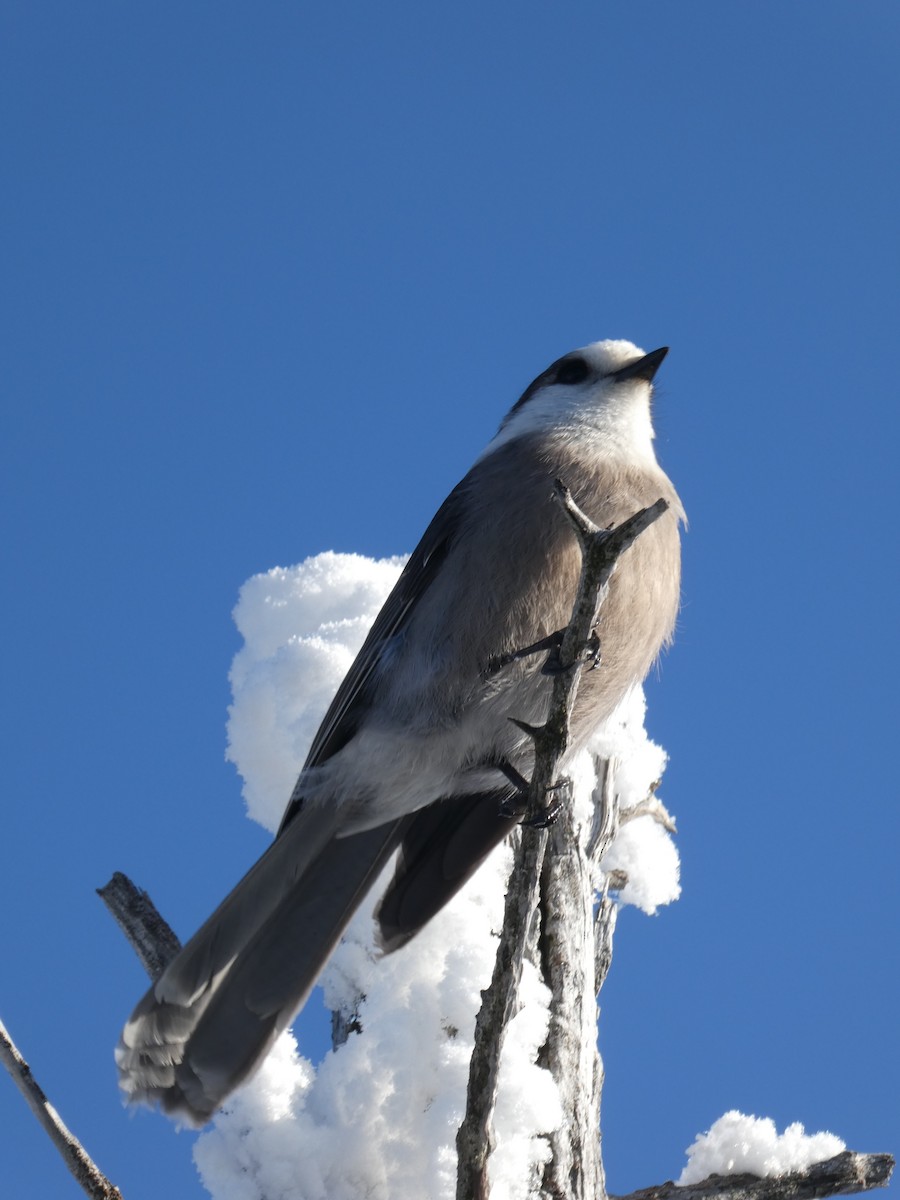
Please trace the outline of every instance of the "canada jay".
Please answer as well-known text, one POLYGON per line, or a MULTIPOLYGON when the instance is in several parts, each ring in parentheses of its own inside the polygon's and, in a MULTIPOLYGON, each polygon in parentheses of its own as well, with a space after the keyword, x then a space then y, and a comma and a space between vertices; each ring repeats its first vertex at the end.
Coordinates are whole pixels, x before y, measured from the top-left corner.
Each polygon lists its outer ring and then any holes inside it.
POLYGON ((441 506, 413 553, 324 717, 285 812, 275 841, 145 994, 123 1030, 116 1055, 123 1089, 130 1100, 150 1100, 193 1123, 203 1123, 255 1066, 302 1006, 352 915, 396 850, 396 864, 376 910, 377 933, 385 953, 401 948, 444 906, 515 823, 511 778, 530 776, 533 742, 510 718, 536 725, 545 717, 552 681, 543 670, 547 654, 513 654, 566 627, 580 575, 580 550, 566 516, 552 495, 554 478, 567 485, 580 508, 600 527, 615 525, 662 496, 670 508, 623 553, 597 620, 603 655, 598 669, 583 673, 573 717, 570 758, 647 672, 673 631, 679 596, 681 503, 653 453, 651 383, 667 349, 644 353, 626 340, 600 341, 558 359, 527 388, 477 462, 441 506))

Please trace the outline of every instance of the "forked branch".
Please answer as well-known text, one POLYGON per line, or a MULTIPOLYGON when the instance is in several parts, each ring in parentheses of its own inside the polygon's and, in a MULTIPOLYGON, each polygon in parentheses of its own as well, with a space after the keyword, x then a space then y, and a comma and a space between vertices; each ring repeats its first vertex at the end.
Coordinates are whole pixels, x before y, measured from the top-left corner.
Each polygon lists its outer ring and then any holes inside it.
MULTIPOLYGON (((482 1006, 477 1017, 465 1115, 457 1135, 457 1200, 486 1200, 489 1195, 488 1161, 493 1145, 493 1122, 500 1057, 508 1024, 516 1012, 526 942, 537 908, 542 868, 545 875, 544 888, 556 897, 550 904, 555 912, 561 887, 574 886, 579 890, 579 909, 592 919, 593 886, 579 863, 571 866, 569 884, 560 879, 558 865, 544 868, 548 809, 561 784, 558 767, 570 743, 569 725, 583 666, 597 655, 595 623, 617 560, 641 533, 665 512, 669 505, 662 498, 611 530, 599 530, 575 503, 565 485, 557 479, 554 491, 575 529, 582 552, 582 570, 570 620, 560 641, 553 673, 548 718, 541 728, 517 723, 535 742, 535 762, 524 805, 526 827, 517 845, 506 900, 505 914, 491 983, 482 996, 482 1006)), ((560 996, 554 995, 553 1012, 557 1027, 563 1028, 574 1019, 580 1026, 586 1014, 580 1000, 568 1018, 560 1018, 560 996)), ((572 830, 567 819, 553 833, 556 856, 571 850, 572 830)), ((566 1052, 558 1043, 557 1070, 565 1071, 579 1052, 568 1033, 566 1052)), ((584 1172, 577 1166, 581 1186, 602 1186, 602 1169, 597 1158, 596 1168, 584 1172)), ((599 1103, 600 1068, 582 1063, 596 1082, 587 1105, 593 1113, 599 1103)), ((567 1165, 559 1173, 568 1176, 574 1146, 569 1138, 564 1155, 567 1165)), ((561 958, 557 990, 567 969, 561 958)), ((553 1147, 559 1158, 562 1147, 553 1147)))

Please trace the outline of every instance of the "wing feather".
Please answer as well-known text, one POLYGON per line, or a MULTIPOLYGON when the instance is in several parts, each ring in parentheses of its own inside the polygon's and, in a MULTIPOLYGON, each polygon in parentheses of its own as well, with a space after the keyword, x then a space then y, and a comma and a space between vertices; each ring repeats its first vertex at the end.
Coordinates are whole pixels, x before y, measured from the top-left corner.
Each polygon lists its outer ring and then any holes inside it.
MULTIPOLYGON (((416 606, 432 583, 449 551, 463 518, 470 476, 468 474, 448 496, 432 520, 379 613, 362 647, 338 689, 314 738, 304 768, 319 765, 336 753, 348 742, 357 729, 369 703, 369 684, 387 646, 403 630, 416 606)), ((299 810, 303 799, 293 799, 286 809, 278 833, 282 832, 299 810)))

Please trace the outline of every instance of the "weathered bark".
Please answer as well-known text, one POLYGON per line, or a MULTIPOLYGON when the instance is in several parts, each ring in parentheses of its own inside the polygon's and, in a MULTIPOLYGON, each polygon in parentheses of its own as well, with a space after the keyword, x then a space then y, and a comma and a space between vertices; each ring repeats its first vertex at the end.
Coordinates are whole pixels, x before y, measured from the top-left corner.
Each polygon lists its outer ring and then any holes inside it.
POLYGON ((540 892, 542 976, 551 989, 550 1024, 542 1059, 558 1086, 566 1118, 562 1126, 550 1135, 551 1156, 543 1174, 542 1191, 546 1196, 590 1200, 603 1194, 602 1166, 600 1161, 599 1110, 602 1069, 596 1039, 597 1016, 593 922, 594 879, 591 864, 583 851, 570 808, 566 808, 550 832, 550 845, 544 861, 540 892))
MULTIPOLYGON (((457 1135, 458 1162, 457 1200, 488 1200, 488 1161, 493 1145, 492 1125, 498 1069, 506 1028, 516 1011, 522 961, 534 908, 540 888, 540 937, 542 973, 552 992, 550 1029, 544 1055, 570 1115, 565 1128, 550 1135, 552 1156, 543 1174, 544 1195, 582 1200, 603 1195, 603 1174, 599 1148, 599 1109, 602 1068, 596 1046, 596 1006, 594 914, 594 868, 575 828, 570 805, 556 801, 566 783, 558 778, 559 765, 569 745, 569 724, 583 666, 598 653, 594 626, 619 555, 669 507, 664 500, 638 512, 613 530, 599 530, 575 504, 565 486, 557 480, 555 492, 570 519, 582 550, 582 572, 570 622, 563 634, 556 657, 547 721, 539 728, 518 722, 535 743, 535 765, 525 798, 525 827, 510 878, 503 926, 493 976, 477 1018, 465 1116, 457 1135), (546 833, 539 826, 558 814, 545 858, 546 833)), ((599 857, 605 846, 596 826, 589 841, 599 857)))
POLYGON ((509 1023, 517 1011, 519 987, 526 949, 538 900, 538 886, 547 837, 546 829, 528 830, 531 836, 521 837, 516 846, 502 929, 491 984, 482 994, 482 1005, 476 1021, 475 1038, 468 1083, 466 1113, 456 1137, 458 1155, 457 1200, 486 1200, 490 1193, 488 1177, 488 1159, 494 1144, 492 1123, 501 1051, 509 1023))
POLYGON ((579 831, 571 818, 555 827, 545 862, 541 886, 542 944, 542 974, 551 990, 551 1020, 544 1052, 546 1064, 560 1089, 563 1107, 569 1116, 563 1127, 550 1136, 552 1156, 544 1171, 543 1192, 548 1198, 566 1197, 572 1200, 594 1200, 605 1196, 605 1180, 600 1141, 600 1108, 604 1071, 597 1043, 597 999, 611 961, 616 905, 609 899, 607 883, 596 900, 599 865, 618 828, 618 804, 615 788, 615 761, 598 760, 593 828, 579 831))
POLYGON ((823 1197, 851 1194, 887 1186, 894 1167, 894 1157, 887 1154, 862 1154, 846 1151, 832 1158, 813 1165, 801 1172, 763 1178, 747 1174, 735 1175, 713 1175, 701 1182, 681 1187, 670 1181, 661 1185, 610 1198, 610 1200, 816 1200, 823 1197))
POLYGON ((92 1200, 123 1200, 122 1194, 99 1169, 78 1140, 67 1127, 35 1079, 28 1064, 18 1050, 2 1022, 0 1022, 0 1059, 36 1117, 78 1183, 92 1200))
POLYGON ((156 980, 181 949, 181 941, 158 911, 147 893, 137 888, 127 876, 120 872, 115 872, 109 882, 96 891, 125 935, 152 981, 156 980))

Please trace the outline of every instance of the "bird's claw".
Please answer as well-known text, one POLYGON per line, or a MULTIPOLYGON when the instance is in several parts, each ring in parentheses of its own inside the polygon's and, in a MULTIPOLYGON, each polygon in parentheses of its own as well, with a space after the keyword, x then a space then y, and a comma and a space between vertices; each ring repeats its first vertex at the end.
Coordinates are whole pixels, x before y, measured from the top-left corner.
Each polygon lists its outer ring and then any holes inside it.
POLYGON ((586 665, 590 671, 600 666, 601 658, 601 641, 596 628, 594 628, 575 661, 567 666, 563 666, 560 661, 560 653, 561 645, 555 646, 548 655, 541 669, 541 673, 552 676, 572 671, 581 664, 586 665))
POLYGON ((529 828, 549 828, 556 822, 571 794, 571 781, 565 777, 548 789, 548 802, 544 808, 531 816, 527 815, 528 809, 523 800, 528 788, 520 788, 512 795, 501 801, 498 808, 500 816, 507 819, 517 819, 522 826, 529 828))
POLYGON ((563 809, 563 801, 559 799, 553 799, 544 810, 531 817, 523 818, 520 823, 523 827, 538 829, 547 829, 556 823, 563 809))

